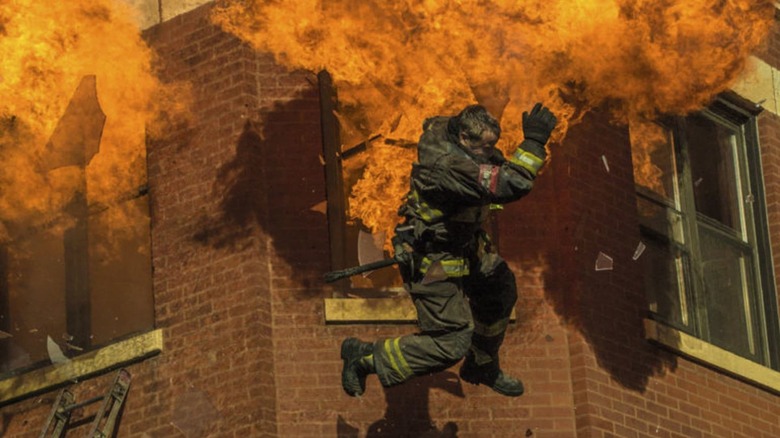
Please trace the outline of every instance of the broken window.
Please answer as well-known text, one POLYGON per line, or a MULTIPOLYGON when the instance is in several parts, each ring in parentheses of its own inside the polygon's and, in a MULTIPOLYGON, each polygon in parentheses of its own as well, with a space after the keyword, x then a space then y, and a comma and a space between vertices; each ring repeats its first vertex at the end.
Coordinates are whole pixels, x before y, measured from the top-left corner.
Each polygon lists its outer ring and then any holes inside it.
MULTIPOLYGON (((343 116, 353 110, 343 104, 339 105, 335 89, 327 72, 321 72, 319 76, 323 132, 323 154, 327 184, 327 212, 330 239, 331 269, 338 270, 393 257, 389 248, 387 232, 372 230, 357 217, 350 217, 349 212, 350 195, 355 185, 364 174, 373 142, 386 140, 372 133, 370 120, 361 126, 347 125, 347 119, 343 116)), ((401 278, 396 267, 388 267, 347 278, 336 283, 338 296, 380 297, 397 295, 403 291, 401 278)), ((393 196, 389 193, 377 191, 376 197, 393 196)), ((402 145, 398 147, 412 147, 415 145, 402 145)), ((400 198, 391 201, 400 204, 400 198)))
POLYGON ((117 341, 154 328, 151 280, 150 240, 148 194, 144 185, 125 193, 117 193, 110 202, 93 200, 87 178, 90 161, 100 153, 100 144, 106 119, 100 107, 94 76, 87 76, 81 82, 52 134, 36 172, 43 180, 54 181, 59 175, 68 174, 67 183, 57 187, 58 195, 65 199, 62 209, 51 212, 50 217, 26 221, 0 221, 0 367, 0 377, 17 374, 54 363, 59 363, 117 341))
MULTIPOLYGON (((401 219, 396 213, 408 193, 411 165, 417 158, 416 141, 408 140, 422 135, 422 120, 415 120, 400 114, 389 124, 395 128, 388 128, 377 114, 387 115, 380 109, 361 106, 346 98, 341 102, 327 72, 321 72, 319 76, 323 137, 323 154, 327 184, 327 211, 331 249, 331 264, 333 271, 391 258, 393 254, 391 242, 393 227, 401 219), (399 125, 410 131, 402 138, 390 138, 377 132, 400 132, 399 125), (375 113, 375 120, 369 115, 375 113)), ((397 267, 393 266, 353 276, 338 283, 338 295, 369 297, 395 296, 405 293, 397 267)), ((496 218, 491 215, 483 225, 491 236, 493 246, 499 248, 496 218)), ((376 95, 377 101, 384 103, 383 96, 376 95)), ((367 90, 350 90, 351 93, 363 93, 367 90)))
POLYGON ((769 246, 755 116, 724 100, 720 100, 698 113, 657 123, 631 123, 631 140, 640 227, 645 250, 639 261, 644 265, 646 292, 652 318, 741 356, 777 369, 777 309, 769 246))

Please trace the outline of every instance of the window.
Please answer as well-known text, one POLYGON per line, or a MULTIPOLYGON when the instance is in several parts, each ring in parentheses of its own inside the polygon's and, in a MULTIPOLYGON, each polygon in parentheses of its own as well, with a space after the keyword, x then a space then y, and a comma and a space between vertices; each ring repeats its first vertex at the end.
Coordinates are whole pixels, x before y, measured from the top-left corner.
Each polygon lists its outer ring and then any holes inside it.
POLYGON ((66 206, 51 217, 39 218, 33 222, 9 221, 1 223, 4 234, 0 240, 0 378, 12 376, 81 355, 153 328, 154 316, 151 276, 149 213, 147 191, 143 185, 131 193, 117 193, 112 202, 95 203, 89 193, 88 170, 90 160, 98 154, 106 118, 99 106, 94 76, 87 76, 81 82, 51 137, 47 156, 37 172, 43 178, 54 180, 65 172, 69 175, 67 188, 60 193, 67 193, 66 206))
MULTIPOLYGON (((387 249, 385 233, 374 233, 358 219, 348 216, 350 197, 353 188, 366 170, 368 151, 373 142, 381 142, 401 150, 406 150, 413 146, 392 141, 373 134, 371 120, 359 126, 346 125, 346 116, 355 111, 346 104, 339 105, 335 89, 327 72, 321 72, 319 76, 323 133, 323 148, 327 185, 327 212, 331 245, 331 268, 337 270, 393 256, 387 249)), ((393 296, 399 295, 403 290, 397 268, 387 268, 341 280, 337 284, 337 295, 368 297, 393 296)), ((400 195, 398 199, 388 199, 388 202, 400 203, 400 195)), ((376 196, 388 196, 385 192, 376 196)))
POLYGON ((777 340, 777 308, 771 259, 768 244, 767 224, 755 117, 723 98, 699 113, 654 123, 630 125, 638 210, 642 239, 646 246, 643 257, 646 292, 652 318, 688 334, 755 362, 778 369, 777 340))
MULTIPOLYGON (((328 73, 324 71, 318 74, 320 96, 323 138, 323 163, 325 167, 327 190, 326 212, 329 225, 331 269, 338 270, 392 257, 388 238, 392 232, 392 227, 399 219, 396 212, 409 188, 409 176, 412 162, 416 160, 416 143, 409 140, 418 138, 422 130, 422 120, 414 120, 400 112, 389 127, 384 125, 387 117, 384 98, 376 95, 376 101, 383 103, 372 108, 370 103, 357 104, 358 99, 348 93, 361 94, 367 90, 345 92, 337 98, 337 92, 328 73), (363 220, 372 220, 382 231, 373 233, 363 220), (359 207, 359 213, 351 212, 350 208, 359 207), (376 132, 392 132, 388 135, 381 135, 376 132), (372 184, 363 184, 370 179, 372 184)), ((379 322, 416 322, 416 310, 404 289, 397 267, 379 269, 365 275, 357 275, 334 283, 334 297, 325 300, 325 320, 332 323, 379 322)), ((492 216, 484 226, 491 235, 494 247, 499 248, 497 221, 492 216)))

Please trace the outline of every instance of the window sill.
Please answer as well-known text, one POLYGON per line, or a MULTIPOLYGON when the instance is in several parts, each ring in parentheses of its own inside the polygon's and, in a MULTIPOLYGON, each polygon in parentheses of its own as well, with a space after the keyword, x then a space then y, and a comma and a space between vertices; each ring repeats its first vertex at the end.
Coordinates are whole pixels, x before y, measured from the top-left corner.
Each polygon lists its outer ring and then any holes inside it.
MULTIPOLYGON (((407 296, 396 298, 328 298, 324 299, 325 317, 326 324, 365 324, 417 323, 417 317, 416 310, 412 300, 407 296)), ((510 322, 514 322, 517 316, 514 308, 510 317, 510 322)))
POLYGON ((325 323, 343 324, 352 323, 416 323, 416 308, 408 297, 400 298, 325 298, 325 323))
POLYGON ((775 393, 780 393, 780 372, 771 369, 754 362, 668 326, 646 318, 644 322, 646 338, 671 349, 693 360, 708 365, 735 377, 775 393))
POLYGON ((66 363, 49 366, 31 371, 24 374, 0 380, 0 406, 8 404, 39 393, 45 392, 64 385, 89 378, 145 359, 160 353, 163 348, 163 341, 162 330, 158 329, 129 339, 112 344, 100 349, 74 358, 66 363))

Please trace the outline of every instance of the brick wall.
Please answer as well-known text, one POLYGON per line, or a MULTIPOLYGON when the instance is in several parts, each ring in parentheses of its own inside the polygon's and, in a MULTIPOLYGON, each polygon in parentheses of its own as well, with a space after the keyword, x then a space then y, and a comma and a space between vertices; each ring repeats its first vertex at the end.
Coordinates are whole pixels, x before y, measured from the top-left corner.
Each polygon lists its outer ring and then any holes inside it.
MULTIPOLYGON (((151 200, 156 327, 164 329, 165 349, 160 356, 129 367, 134 380, 123 418, 120 437, 363 437, 427 436, 432 437, 780 437, 779 397, 646 343, 641 322, 646 309, 641 271, 632 257, 639 238, 627 128, 612 124, 605 113, 595 112, 571 130, 563 145, 554 146, 552 161, 529 196, 500 213, 500 248, 518 278, 517 322, 510 326, 503 351, 503 368, 525 380, 526 395, 512 400, 458 381, 456 368, 385 390, 371 376, 365 396, 351 399, 341 392, 339 346, 343 337, 393 337, 415 331, 413 325, 326 325, 322 301, 334 292, 320 280, 330 266, 326 216, 311 208, 325 200, 316 76, 306 72, 286 72, 267 55, 258 53, 208 23, 208 5, 149 29, 144 36, 158 53, 161 76, 168 80, 192 83, 192 117, 149 145, 148 159, 151 200), (595 272, 594 265, 600 251, 615 260, 613 270, 595 272)), ((780 160, 780 118, 766 113, 759 118, 772 235, 780 222, 780 160)), ((51 393, 3 408, 3 436, 35 437, 56 393, 51 393)), ((107 375, 76 386, 80 400, 103 390, 113 376, 107 375)), ((773 65, 780 66, 777 34, 765 56, 773 65)))
MULTIPOLYGON (((780 236, 780 117, 765 110, 758 119, 759 125, 762 163, 768 214, 770 227, 770 235, 773 255, 780 254, 780 240, 775 236, 780 236)), ((780 69, 780 29, 776 29, 768 40, 765 48, 759 55, 763 60, 776 69, 780 69)), ((775 257, 775 272, 780 272, 780 257, 775 257)), ((780 292, 780 286, 775 288, 780 292)))

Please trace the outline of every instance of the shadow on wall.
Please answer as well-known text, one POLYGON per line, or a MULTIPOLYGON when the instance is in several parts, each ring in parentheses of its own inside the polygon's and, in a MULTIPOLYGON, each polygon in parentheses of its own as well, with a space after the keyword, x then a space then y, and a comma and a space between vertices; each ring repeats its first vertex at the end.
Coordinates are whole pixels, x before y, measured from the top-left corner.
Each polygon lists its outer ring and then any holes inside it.
MULTIPOLYGON (((411 437, 434 438, 452 438, 457 436, 458 430, 457 424, 453 422, 448 422, 440 429, 432 420, 429 410, 429 398, 431 389, 439 389, 463 399, 464 395, 459 377, 451 372, 443 372, 416 378, 397 387, 383 388, 387 406, 385 414, 382 418, 374 422, 369 426, 365 436, 369 438, 378 438, 382 437, 393 438, 411 437)), ((339 416, 337 422, 337 437, 342 438, 358 438, 360 430, 339 416)))
POLYGON ((648 305, 644 290, 641 259, 632 260, 640 240, 629 142, 627 128, 611 125, 606 114, 591 113, 579 124, 569 130, 564 144, 554 145, 551 165, 539 179, 533 195, 519 202, 520 206, 513 214, 511 206, 504 214, 507 223, 519 222, 502 228, 502 247, 506 253, 513 247, 520 266, 536 266, 540 259, 547 260, 548 266, 542 275, 546 298, 561 319, 581 334, 593 351, 599 366, 623 387, 642 392, 646 389, 650 377, 677 367, 676 357, 651 345, 645 338, 643 320, 648 314, 648 305), (613 259, 611 269, 595 270, 595 264, 601 252, 613 259), (542 236, 534 240, 521 236, 542 236))
POLYGON ((282 258, 283 265, 289 266, 290 271, 276 274, 300 282, 306 289, 318 281, 329 266, 327 222, 325 214, 313 208, 325 200, 324 170, 319 158, 322 150, 317 89, 313 87, 302 92, 293 100, 277 103, 271 108, 260 111, 259 121, 247 120, 237 140, 234 158, 220 167, 213 185, 214 195, 221 200, 217 217, 204 217, 194 239, 203 244, 218 248, 243 249, 250 245, 264 244, 256 241, 258 228, 273 241, 274 256, 282 258))
MULTIPOLYGON (((644 392, 650 377, 676 367, 676 357, 650 345, 644 338, 643 319, 648 315, 640 264, 631 259, 639 240, 631 160, 627 129, 610 124, 605 114, 591 113, 582 123, 571 128, 564 145, 555 145, 552 164, 537 182, 537 187, 532 195, 507 209, 502 215, 501 247, 505 257, 525 266, 532 266, 542 259, 548 260, 549 268, 543 274, 546 296, 557 314, 580 333, 592 348, 600 367, 623 387, 644 392), (600 251, 615 259, 613 270, 594 272, 594 263, 600 251), (602 163, 602 155, 609 161, 609 171, 602 163)), ((324 170, 319 157, 322 149, 317 89, 312 85, 292 100, 278 103, 260 112, 258 121, 247 121, 237 140, 235 158, 219 167, 213 189, 220 202, 218 215, 202 217, 200 229, 194 236, 196 241, 217 248, 239 248, 264 243, 255 241, 264 233, 272 239, 274 255, 283 261, 274 265, 275 275, 318 294, 322 274, 329 269, 327 218, 314 208, 325 200, 324 170)))

